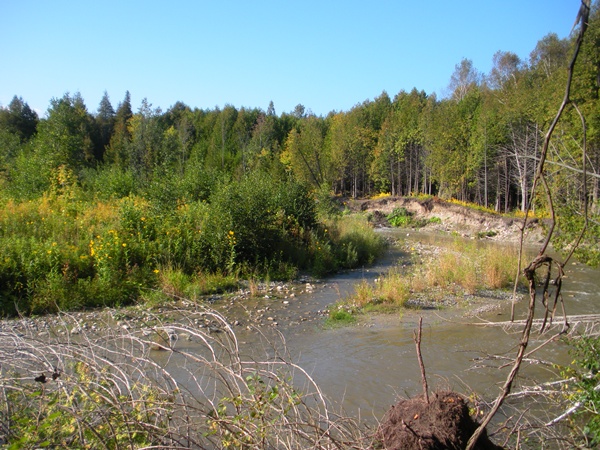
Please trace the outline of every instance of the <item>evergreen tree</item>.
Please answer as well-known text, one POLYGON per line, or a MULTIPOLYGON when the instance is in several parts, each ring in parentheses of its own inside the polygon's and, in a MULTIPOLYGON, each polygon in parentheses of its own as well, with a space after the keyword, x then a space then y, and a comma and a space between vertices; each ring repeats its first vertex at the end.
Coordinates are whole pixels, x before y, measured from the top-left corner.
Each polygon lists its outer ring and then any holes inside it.
POLYGON ((130 92, 126 91, 125 97, 118 107, 115 115, 113 132, 109 142, 109 146, 106 152, 105 159, 110 163, 115 164, 122 168, 126 168, 130 165, 129 156, 129 147, 131 140, 131 133, 129 129, 129 122, 133 116, 131 105, 130 92))
POLYGON ((95 118, 99 134, 99 143, 101 150, 101 154, 103 155, 105 150, 110 143, 110 140, 113 134, 115 122, 115 112, 110 102, 107 91, 105 91, 99 105, 97 113, 95 118))
POLYGON ((0 107, 0 129, 16 135, 22 142, 28 141, 35 133, 39 120, 38 116, 21 97, 14 96, 7 108, 0 107))

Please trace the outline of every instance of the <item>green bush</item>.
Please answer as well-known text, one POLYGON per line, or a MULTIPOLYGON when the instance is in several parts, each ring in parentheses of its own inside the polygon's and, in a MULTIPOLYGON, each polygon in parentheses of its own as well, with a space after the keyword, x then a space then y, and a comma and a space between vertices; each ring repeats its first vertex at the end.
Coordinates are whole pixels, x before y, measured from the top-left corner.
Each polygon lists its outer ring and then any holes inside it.
POLYGON ((573 392, 571 400, 574 404, 579 405, 576 411, 576 417, 584 423, 583 434, 586 448, 596 448, 600 443, 600 403, 600 360, 600 336, 585 336, 570 342, 574 359, 572 367, 567 370, 566 377, 574 379, 571 392, 573 392))
MULTIPOLYGON (((88 307, 125 305, 145 297, 143 290, 163 286, 167 293, 195 297, 223 287, 211 287, 206 278, 213 274, 228 277, 247 276, 291 279, 301 270, 309 270, 319 276, 338 270, 371 263, 383 248, 383 241, 362 218, 340 217, 326 225, 318 223, 315 200, 305 187, 293 181, 276 182, 267 175, 256 172, 237 182, 220 181, 207 199, 190 201, 180 197, 173 205, 156 198, 150 199, 135 194, 121 197, 113 191, 104 201, 85 194, 72 173, 65 167, 60 167, 52 172, 52 183, 46 195, 27 201, 15 201, 4 197, 0 217, 0 243, 3 253, 0 259, 0 309, 7 315, 52 312, 88 307), (161 275, 162 270, 183 276, 180 283, 161 275)), ((105 183, 120 175, 109 170, 96 172, 87 170, 85 177, 98 176, 97 183, 105 183)))
POLYGON ((326 324, 330 326, 339 326, 348 325, 357 321, 354 315, 343 307, 336 307, 330 311, 326 324))
POLYGON ((401 207, 399 208, 395 208, 387 217, 388 222, 395 227, 408 227, 412 220, 412 214, 405 208, 401 207))
POLYGON ((82 173, 82 185, 84 189, 94 194, 97 198, 105 200, 126 197, 137 194, 137 185, 134 172, 130 169, 125 169, 113 166, 107 166, 96 169, 85 169, 82 173))

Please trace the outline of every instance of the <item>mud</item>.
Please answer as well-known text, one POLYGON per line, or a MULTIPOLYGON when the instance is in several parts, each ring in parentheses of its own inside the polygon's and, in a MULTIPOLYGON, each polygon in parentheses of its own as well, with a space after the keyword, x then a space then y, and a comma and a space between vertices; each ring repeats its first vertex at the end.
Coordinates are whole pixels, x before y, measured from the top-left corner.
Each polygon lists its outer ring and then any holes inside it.
MULTIPOLYGON (((402 399, 388 410, 383 418, 378 430, 378 438, 386 450, 409 450, 418 449, 423 450, 464 449, 469 439, 477 428, 479 424, 470 416, 468 404, 462 396, 454 392, 445 391, 433 394, 430 398, 428 403, 423 396, 407 399, 402 399)), ((492 443, 484 431, 474 449, 481 450, 494 450, 503 448, 492 443)))

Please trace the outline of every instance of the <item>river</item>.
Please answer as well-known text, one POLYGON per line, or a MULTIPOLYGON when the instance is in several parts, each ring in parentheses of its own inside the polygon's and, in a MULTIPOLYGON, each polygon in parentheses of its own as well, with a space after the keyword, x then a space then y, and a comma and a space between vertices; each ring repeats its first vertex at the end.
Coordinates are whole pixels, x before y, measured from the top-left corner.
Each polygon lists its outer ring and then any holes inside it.
MULTIPOLYGON (((285 301, 269 298, 256 299, 253 308, 268 308, 267 313, 285 340, 285 347, 291 359, 309 373, 331 402, 347 414, 367 421, 379 419, 399 397, 411 397, 422 393, 421 378, 413 338, 419 319, 423 317, 422 351, 430 388, 451 389, 468 395, 474 393, 487 400, 495 398, 510 368, 501 357, 511 358, 515 355, 521 329, 515 326, 511 331, 498 326, 479 326, 474 323, 509 321, 511 306, 508 300, 493 300, 495 308, 476 317, 468 314, 474 306, 421 310, 407 310, 397 314, 372 316, 355 325, 338 328, 324 328, 324 318, 302 321, 302 317, 322 311, 352 291, 355 284, 364 279, 372 281, 400 261, 408 261, 409 257, 394 246, 374 266, 337 275, 317 284, 315 292, 305 292, 285 301), (487 355, 495 355, 495 359, 486 359, 487 355)), ((575 263, 567 267, 563 287, 567 314, 574 315, 597 313, 600 309, 600 271, 575 263)), ((557 375, 556 370, 544 364, 523 364, 518 384, 513 389, 554 379, 557 375)), ((270 352, 262 337, 244 327, 235 329, 243 352, 257 358, 268 356, 270 352)), ((570 359, 566 346, 561 342, 552 342, 532 357, 558 364, 568 364, 570 359)), ((433 243, 440 239, 457 239, 453 237, 424 232, 384 230, 412 243, 422 242, 433 243)), ((529 347, 534 348, 554 333, 540 334, 535 326, 529 347)), ((523 318, 526 312, 527 300, 523 299, 516 306, 516 319, 523 318)), ((539 302, 536 316, 540 317, 544 310, 539 302)), ((277 334, 264 333, 267 338, 278 340, 277 334)), ((177 343, 189 347, 193 348, 193 343, 177 343)), ((504 245, 495 243, 481 245, 504 245)))

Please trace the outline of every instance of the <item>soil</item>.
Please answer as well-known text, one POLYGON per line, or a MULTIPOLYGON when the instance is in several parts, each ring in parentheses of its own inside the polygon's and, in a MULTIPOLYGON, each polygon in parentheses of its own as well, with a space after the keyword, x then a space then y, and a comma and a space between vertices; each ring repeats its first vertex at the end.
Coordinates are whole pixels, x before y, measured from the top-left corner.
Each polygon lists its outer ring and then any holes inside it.
MULTIPOLYGON (((429 223, 425 228, 434 231, 456 233, 464 237, 483 238, 496 240, 517 242, 521 235, 520 230, 523 224, 523 219, 505 216, 471 208, 454 203, 450 203, 436 197, 422 199, 411 197, 386 197, 381 199, 371 200, 355 200, 343 199, 345 206, 354 212, 367 212, 371 214, 371 220, 375 226, 384 227, 390 227, 386 217, 396 208, 404 208, 412 214, 414 219, 420 219, 429 220, 433 218, 440 219, 439 223, 429 223)), ((542 223, 536 218, 529 220, 524 235, 525 241, 529 243, 543 242, 543 230, 542 223)))
MULTIPOLYGON (((479 424, 470 416, 468 404, 461 395, 453 392, 438 392, 431 395, 428 404, 423 396, 401 400, 387 411, 382 420, 377 433, 377 438, 387 450, 420 450, 465 449, 468 440, 477 428, 479 424)), ((494 450, 503 448, 492 443, 484 431, 474 449, 481 450, 494 450)))

